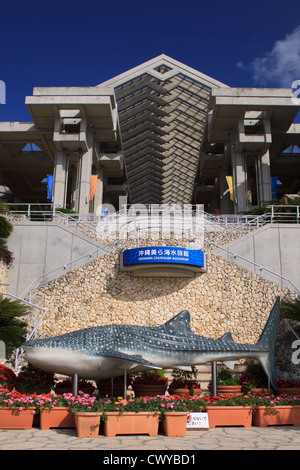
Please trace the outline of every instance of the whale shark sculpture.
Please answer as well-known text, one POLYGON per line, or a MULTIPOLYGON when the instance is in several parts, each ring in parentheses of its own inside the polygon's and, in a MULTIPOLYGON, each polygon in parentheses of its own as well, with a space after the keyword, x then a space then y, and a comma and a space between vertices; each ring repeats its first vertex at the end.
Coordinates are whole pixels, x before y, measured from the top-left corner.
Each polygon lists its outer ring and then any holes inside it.
POLYGON ((217 339, 208 338, 192 333, 190 326, 190 315, 188 311, 183 311, 161 326, 155 327, 150 327, 130 325, 108 325, 88 328, 45 339, 29 340, 24 343, 25 359, 29 362, 45 370, 71 376, 75 374, 82 378, 89 379, 95 379, 119 376, 123 374, 125 363, 127 372, 135 373, 148 369, 170 369, 177 368, 190 371, 191 366, 216 361, 220 361, 232 368, 235 361, 241 358, 253 358, 259 360, 269 379, 274 390, 276 390, 276 370, 274 356, 275 343, 279 321, 280 299, 278 298, 273 307, 264 329, 257 343, 253 344, 235 343, 230 332, 217 339))

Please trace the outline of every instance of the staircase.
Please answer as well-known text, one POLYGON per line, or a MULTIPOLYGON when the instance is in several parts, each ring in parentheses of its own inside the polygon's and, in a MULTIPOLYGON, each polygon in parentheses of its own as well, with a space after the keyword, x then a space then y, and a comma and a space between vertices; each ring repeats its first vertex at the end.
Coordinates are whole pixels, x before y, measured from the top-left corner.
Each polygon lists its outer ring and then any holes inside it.
MULTIPOLYGON (((181 214, 170 208, 169 214, 154 213, 149 209, 145 215, 125 207, 122 211, 104 217, 97 217, 92 214, 85 215, 56 213, 52 213, 52 219, 57 221, 101 243, 101 248, 89 253, 80 258, 80 263, 88 263, 107 254, 110 248, 115 247, 119 250, 134 246, 138 246, 149 238, 149 233, 159 244, 163 244, 165 240, 173 240, 191 248, 217 251, 221 256, 224 251, 227 256, 231 256, 230 261, 235 261, 237 255, 226 248, 226 244, 258 228, 267 223, 275 223, 283 217, 281 213, 279 218, 273 214, 255 217, 215 216, 206 213, 196 208, 185 214, 185 221, 183 225, 181 214)), ((21 299, 36 308, 42 310, 42 315, 36 314, 31 317, 31 331, 28 337, 35 337, 40 335, 39 326, 46 313, 39 305, 39 300, 37 291, 38 287, 50 281, 54 277, 59 277, 76 268, 76 264, 73 260, 71 263, 65 264, 35 279, 21 295, 21 299)), ((278 274, 274 273, 280 282, 284 281, 287 288, 300 297, 300 293, 289 281, 278 274)), ((210 373, 206 366, 201 380, 206 383, 206 375, 210 373)), ((296 213, 296 222, 299 217, 299 211, 297 206, 296 213)), ((259 274, 263 274, 265 268, 261 267, 259 274)), ((22 354, 20 349, 17 353, 17 358, 22 354)), ((249 264, 253 263, 246 259, 249 264)))

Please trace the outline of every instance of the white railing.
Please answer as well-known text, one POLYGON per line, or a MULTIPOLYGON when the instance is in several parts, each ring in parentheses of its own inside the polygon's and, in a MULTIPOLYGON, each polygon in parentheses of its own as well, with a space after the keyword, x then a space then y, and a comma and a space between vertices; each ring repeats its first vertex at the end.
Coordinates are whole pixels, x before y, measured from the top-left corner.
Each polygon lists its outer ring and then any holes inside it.
POLYGON ((291 292, 295 293, 300 299, 300 291, 289 279, 282 275, 276 272, 242 256, 231 251, 224 246, 217 245, 214 241, 207 240, 206 242, 209 246, 213 246, 217 251, 222 251, 226 253, 226 259, 229 261, 236 262, 237 259, 243 262, 239 265, 249 270, 249 266, 253 268, 253 272, 258 275, 285 288, 291 292), (268 274, 268 277, 262 275, 264 273, 268 274))
POLYGON ((36 277, 21 295, 21 299, 26 299, 30 302, 32 298, 33 293, 41 286, 75 269, 83 264, 85 264, 99 258, 99 254, 101 257, 110 252, 110 248, 115 246, 119 243, 121 243, 121 240, 115 240, 115 241, 97 248, 66 263, 49 271, 48 272, 36 277))
POLYGON ((27 217, 25 218, 29 220, 42 221, 50 220, 55 217, 56 210, 61 206, 51 203, 5 203, 9 210, 7 214, 17 218, 21 216, 27 217))

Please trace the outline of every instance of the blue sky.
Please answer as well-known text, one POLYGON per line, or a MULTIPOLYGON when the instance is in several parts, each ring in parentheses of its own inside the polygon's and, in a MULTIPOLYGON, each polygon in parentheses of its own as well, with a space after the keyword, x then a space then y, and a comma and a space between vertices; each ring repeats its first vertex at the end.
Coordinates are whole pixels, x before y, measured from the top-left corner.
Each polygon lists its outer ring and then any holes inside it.
POLYGON ((2 3, 0 14, 0 79, 6 83, 6 104, 0 104, 0 121, 31 120, 25 105, 25 96, 31 95, 34 86, 94 86, 164 52, 175 59, 233 87, 282 87, 291 87, 294 80, 300 80, 300 2, 280 2, 257 0, 251 2, 231 1, 187 0, 179 2, 175 0, 125 1, 60 1, 54 0, 50 2, 35 1, 2 3))

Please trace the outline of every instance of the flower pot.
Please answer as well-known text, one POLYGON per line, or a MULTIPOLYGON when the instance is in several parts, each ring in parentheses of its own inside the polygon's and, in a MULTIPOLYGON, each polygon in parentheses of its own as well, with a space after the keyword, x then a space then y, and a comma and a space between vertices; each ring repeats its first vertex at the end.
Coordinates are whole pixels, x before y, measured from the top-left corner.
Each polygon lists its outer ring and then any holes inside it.
POLYGON ((300 426, 300 405, 291 406, 287 405, 282 406, 275 406, 274 408, 270 408, 265 406, 257 406, 253 415, 253 425, 255 426, 264 427, 274 425, 274 426, 285 425, 289 425, 300 426))
POLYGON ((107 421, 104 421, 104 435, 108 437, 113 437, 119 434, 147 434, 151 436, 157 436, 158 432, 159 420, 159 415, 155 413, 149 412, 126 412, 122 413, 116 412, 104 412, 107 416, 107 421))
POLYGON ((151 396, 151 397, 159 395, 165 395, 165 393, 167 389, 167 384, 133 384, 132 387, 136 397, 145 396, 151 396))
POLYGON ((291 388, 285 387, 281 387, 277 389, 278 394, 287 394, 296 395, 300 395, 300 387, 289 387, 291 388))
POLYGON ((251 427, 252 419, 252 406, 207 406, 206 410, 208 414, 209 427, 214 428, 217 426, 236 426, 251 427))
POLYGON ((13 390, 13 386, 8 385, 4 385, 0 384, 0 393, 1 393, 5 392, 3 393, 9 392, 13 390))
POLYGON ((267 388, 251 388, 250 391, 251 394, 269 394, 269 389, 267 388))
POLYGON ((229 396, 238 394, 242 394, 241 393, 242 386, 238 385, 226 385, 220 386, 222 385, 217 385, 217 394, 221 394, 225 396, 229 396))
POLYGON ((181 437, 186 435, 187 420, 188 412, 163 412, 162 429, 166 436, 171 437, 179 436, 181 437))
POLYGON ((46 389, 39 389, 31 390, 23 389, 20 387, 15 387, 15 390, 22 394, 27 395, 48 395, 51 391, 52 390, 48 388, 46 389))
POLYGON ((78 437, 83 438, 96 438, 99 433, 100 422, 102 413, 100 412, 74 412, 75 422, 78 437))
POLYGON ((45 430, 52 428, 75 428, 75 421, 74 414, 69 411, 67 407, 55 407, 50 409, 46 409, 40 412, 40 429, 45 430))
POLYGON ((202 392, 202 389, 198 388, 191 388, 193 389, 189 389, 189 392, 191 396, 200 396, 202 392))
POLYGON ((112 388, 111 384, 97 384, 97 387, 99 392, 99 396, 105 397, 108 396, 108 397, 115 396, 122 396, 123 398, 124 392, 124 384, 114 384, 113 387, 113 394, 112 392, 112 388))
POLYGON ((14 410, 7 408, 0 408, 0 428, 5 429, 31 429, 32 427, 35 410, 35 408, 30 407, 32 408, 28 408, 20 410, 14 410))
POLYGON ((179 389, 181 388, 175 389, 169 388, 169 390, 168 390, 170 395, 177 395, 181 396, 188 395, 189 397, 190 393, 190 389, 186 388, 179 389))

